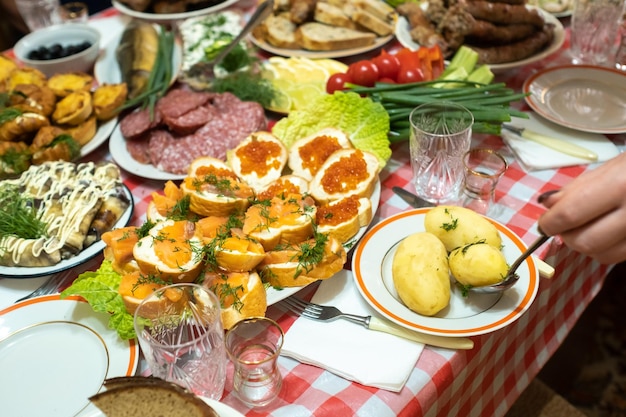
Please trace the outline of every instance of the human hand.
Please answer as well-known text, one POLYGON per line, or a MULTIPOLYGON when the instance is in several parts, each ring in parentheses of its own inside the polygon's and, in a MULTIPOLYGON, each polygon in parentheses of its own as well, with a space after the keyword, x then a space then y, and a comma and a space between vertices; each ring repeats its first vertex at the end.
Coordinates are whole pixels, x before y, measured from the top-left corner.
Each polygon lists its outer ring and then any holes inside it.
POLYGON ((597 168, 578 177, 558 191, 551 194, 544 194, 540 200, 548 209, 539 219, 539 228, 548 235, 560 235, 566 245, 605 264, 617 263, 626 260, 626 154, 622 153, 597 168))

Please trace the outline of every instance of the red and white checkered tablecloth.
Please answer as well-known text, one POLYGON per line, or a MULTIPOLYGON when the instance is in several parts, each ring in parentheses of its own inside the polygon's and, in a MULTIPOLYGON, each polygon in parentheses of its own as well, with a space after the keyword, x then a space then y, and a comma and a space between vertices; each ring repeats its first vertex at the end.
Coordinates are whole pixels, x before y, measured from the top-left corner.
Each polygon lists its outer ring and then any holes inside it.
MULTIPOLYGON (((608 268, 568 249, 554 238, 539 255, 556 269, 553 279, 541 279, 538 296, 528 311, 512 324, 500 330, 485 335, 472 337, 476 347, 468 351, 456 351, 426 346, 405 387, 396 393, 360 385, 313 366, 300 363, 290 358, 281 357, 279 363, 284 379, 284 385, 278 400, 263 410, 249 410, 228 391, 232 385, 232 366, 229 371, 226 391, 222 401, 248 416, 328 417, 347 416, 379 417, 392 416, 503 416, 560 345, 590 302, 602 287, 608 268)), ((529 245, 537 236, 536 221, 544 209, 536 202, 538 195, 548 190, 560 188, 592 166, 580 166, 529 173, 523 170, 499 136, 476 136, 473 140, 473 146, 483 145, 500 150, 510 162, 510 167, 498 184, 496 202, 501 211, 494 217, 509 227, 529 245)), ((394 145, 392 158, 380 176, 382 185, 381 200, 374 222, 410 208, 390 190, 394 186, 408 187, 411 175, 407 143, 394 145)), ((141 225, 152 192, 163 189, 163 182, 145 179, 123 172, 124 183, 130 188, 135 201, 134 224, 141 225)), ((525 79, 537 69, 560 62, 558 58, 553 57, 533 65, 498 76, 518 91, 525 79)), ((295 318, 275 307, 270 307, 267 314, 278 321, 286 332, 295 318)), ((110 159, 107 143, 88 157, 97 160, 110 159)), ((621 144, 626 140, 624 135, 612 137, 621 144)), ((111 16, 116 13, 110 9, 99 17, 111 16)), ((306 288, 303 292, 310 295, 314 288, 306 288)))

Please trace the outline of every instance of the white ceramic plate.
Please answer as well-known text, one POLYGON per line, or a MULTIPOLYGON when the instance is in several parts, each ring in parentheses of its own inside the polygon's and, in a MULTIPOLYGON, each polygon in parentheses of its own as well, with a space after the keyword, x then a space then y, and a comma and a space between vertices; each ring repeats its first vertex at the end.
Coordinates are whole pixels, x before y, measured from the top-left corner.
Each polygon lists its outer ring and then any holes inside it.
POLYGON ((81 148, 81 158, 87 155, 95 150, 103 143, 109 138, 115 127, 117 123, 117 116, 99 125, 95 135, 92 139, 81 148))
POLYGON ((585 132, 611 134, 626 132, 626 73, 612 69, 601 67, 581 65, 577 66, 570 65, 548 68, 533 74, 524 82, 523 91, 532 94, 525 98, 528 105, 541 116, 560 125, 585 132))
MULTIPOLYGON (((0 266, 0 277, 7 278, 33 278, 57 273, 73 267, 82 263, 102 253, 105 246, 104 241, 98 240, 73 257, 63 260, 56 265, 44 267, 16 267, 0 266)), ((124 186, 125 195, 131 203, 113 227, 114 228, 119 228, 127 225, 132 217, 134 207, 132 194, 128 188, 124 186)))
POLYGON ((244 415, 227 405, 214 400, 203 397, 199 397, 215 410, 220 417, 244 417, 244 415))
POLYGON ((174 174, 158 169, 154 165, 141 163, 134 159, 126 147, 126 141, 120 129, 120 125, 118 124, 112 134, 109 141, 109 150, 112 157, 118 166, 130 173, 144 178, 167 181, 168 180, 180 180, 185 178, 186 174, 174 174))
MULTIPOLYGON (((551 43, 541 51, 529 57, 522 60, 499 64, 490 64, 489 67, 494 73, 498 73, 528 65, 539 61, 551 55, 559 50, 565 39, 565 32, 562 24, 555 16, 539 8, 532 6, 527 6, 527 8, 533 8, 537 9, 544 19, 546 23, 554 25, 554 35, 551 43)), ((396 37, 402 46, 412 49, 419 49, 419 44, 412 40, 409 32, 410 27, 406 18, 400 17, 396 26, 396 37)))
POLYGON ((2 414, 9 416, 36 416, 57 417, 101 415, 95 406, 90 403, 88 398, 100 391, 104 380, 112 377, 133 375, 137 367, 139 350, 135 340, 125 341, 119 338, 116 332, 108 328, 108 315, 93 312, 89 304, 74 296, 60 301, 59 294, 31 299, 14 305, 0 311, 0 389, 2 393, 2 414))
MULTIPOLYGON (((268 306, 274 304, 296 293, 305 287, 289 287, 278 290, 270 286, 266 291, 267 302, 268 306)), ((375 214, 379 206, 381 191, 381 186, 380 181, 378 181, 371 197, 372 209, 372 213, 375 214)), ((360 228, 359 232, 357 234, 352 240, 353 244, 348 250, 352 250, 368 229, 369 225, 360 228)))
MULTIPOLYGON (((117 33, 113 35, 104 47, 94 65, 94 76, 99 84, 114 84, 122 82, 122 76, 116 55, 116 50, 119 44, 125 28, 116 27, 117 33)), ((172 55, 172 65, 173 71, 172 82, 176 80, 181 68, 183 59, 181 41, 177 37, 174 43, 174 47, 172 55)))
POLYGON ((123 14, 139 19, 160 23, 167 23, 171 22, 208 14, 213 13, 226 8, 238 2, 240 0, 224 0, 212 6, 197 10, 180 13, 156 14, 158 13, 140 12, 136 11, 128 7, 119 1, 113 0, 112 3, 113 7, 115 8, 123 14))
MULTIPOLYGON (((538 270, 531 256, 518 269, 519 280, 513 288, 501 294, 482 294, 470 293, 466 299, 456 285, 451 284, 451 298, 449 306, 433 317, 423 316, 412 311, 401 302, 394 287, 391 270, 393 257, 401 240, 414 233, 424 231, 424 215, 431 209, 419 209, 406 211, 390 217, 377 224, 363 236, 356 249, 353 257, 352 270, 360 293, 371 306, 384 316, 402 326, 425 333, 444 336, 470 336, 488 333, 509 325, 519 318, 530 306, 536 296, 538 289, 538 270)), ((503 251, 508 263, 512 263, 526 248, 522 240, 505 226, 491 219, 502 235, 503 251)))
POLYGON ((270 44, 263 40, 260 40, 251 35, 250 39, 253 44, 259 48, 276 55, 287 57, 325 58, 339 58, 348 57, 361 54, 375 50, 387 44, 393 37, 393 35, 382 37, 377 37, 374 43, 363 47, 353 48, 331 51, 310 51, 302 49, 290 49, 278 48, 270 44))

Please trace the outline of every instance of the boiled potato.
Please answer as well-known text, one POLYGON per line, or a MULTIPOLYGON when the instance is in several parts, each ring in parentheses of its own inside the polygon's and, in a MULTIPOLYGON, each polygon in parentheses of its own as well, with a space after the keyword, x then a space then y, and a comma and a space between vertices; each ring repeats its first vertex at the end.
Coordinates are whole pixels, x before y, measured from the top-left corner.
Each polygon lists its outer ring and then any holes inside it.
POLYGON ((470 244, 456 249, 451 252, 449 258, 449 267, 453 277, 462 285, 476 287, 496 284, 500 282, 507 274, 509 267, 503 253, 497 248, 485 243, 479 243, 475 244, 470 244))
POLYGON ((399 245, 392 262, 392 273, 394 285, 400 298, 408 308, 417 313, 428 316, 434 315, 443 309, 449 304, 450 296, 450 283, 447 253, 444 245, 437 237, 430 233, 422 232, 407 236, 399 245))
POLYGON ((465 245, 482 241, 490 245, 500 249, 502 243, 500 234, 495 226, 485 218, 472 210, 466 208, 455 206, 438 206, 429 211, 425 216, 424 223, 425 230, 433 234, 441 240, 445 246, 448 252, 465 245))

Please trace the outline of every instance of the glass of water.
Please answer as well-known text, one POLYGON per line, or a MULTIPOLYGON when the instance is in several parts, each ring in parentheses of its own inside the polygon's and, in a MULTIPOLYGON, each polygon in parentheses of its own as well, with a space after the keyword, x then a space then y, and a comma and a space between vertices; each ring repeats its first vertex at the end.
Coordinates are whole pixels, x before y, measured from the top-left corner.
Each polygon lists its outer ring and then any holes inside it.
POLYGON ((264 317, 254 317, 237 322, 227 333, 225 342, 228 355, 234 365, 233 392, 242 402, 251 407, 262 407, 268 405, 278 397, 282 386, 282 377, 277 363, 282 347, 284 335, 282 328, 274 320, 264 317))
POLYGON ((227 362, 224 343, 224 332, 221 320, 220 303, 218 297, 211 291, 196 284, 174 284, 157 290, 141 302, 134 313, 134 325, 139 343, 153 376, 175 383, 193 392, 197 395, 217 400, 222 397, 226 379, 226 366, 227 362))
POLYGON ((58 13, 59 5, 59 0, 15 0, 17 9, 31 32, 54 24, 58 24, 60 20, 58 13))
POLYGON ((417 195, 426 200, 436 204, 449 203, 457 200, 464 176, 463 157, 470 147, 472 127, 474 119, 472 113, 463 106, 452 102, 440 101, 420 105, 413 110, 409 117, 411 126, 410 145, 411 164, 413 173, 413 182, 417 195))

